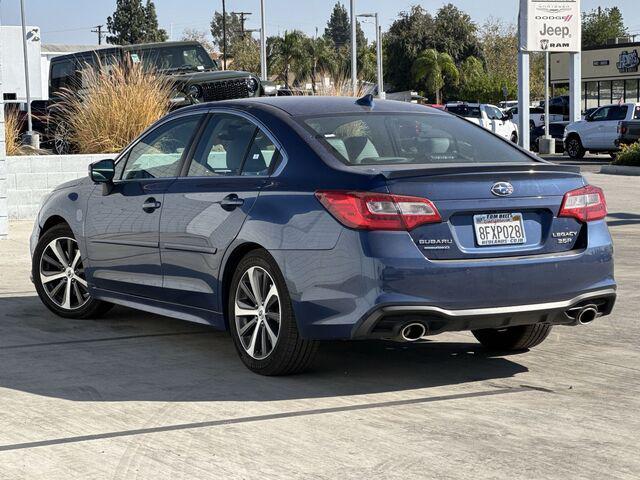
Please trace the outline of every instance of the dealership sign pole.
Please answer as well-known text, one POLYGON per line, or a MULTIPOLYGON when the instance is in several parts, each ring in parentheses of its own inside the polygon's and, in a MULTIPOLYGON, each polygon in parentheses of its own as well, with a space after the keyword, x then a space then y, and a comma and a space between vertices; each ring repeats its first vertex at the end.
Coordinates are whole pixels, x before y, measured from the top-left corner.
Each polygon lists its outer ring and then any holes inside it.
POLYGON ((518 76, 519 96, 518 101, 520 145, 524 148, 529 148, 529 102, 530 98, 529 83, 529 53, 534 52, 567 52, 571 53, 570 68, 570 121, 580 120, 581 108, 581 15, 580 0, 520 0, 519 31, 519 64, 518 76))

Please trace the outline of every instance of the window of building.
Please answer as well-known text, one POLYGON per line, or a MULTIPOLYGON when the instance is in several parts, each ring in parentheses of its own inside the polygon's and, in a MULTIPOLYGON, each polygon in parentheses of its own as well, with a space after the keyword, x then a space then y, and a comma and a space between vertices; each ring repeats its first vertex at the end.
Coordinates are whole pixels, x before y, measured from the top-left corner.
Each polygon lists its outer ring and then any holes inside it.
POLYGON ((638 102, 638 82, 637 78, 632 80, 626 80, 625 89, 626 90, 625 99, 626 102, 638 102))
POLYGON ((617 103, 624 100, 625 96, 625 80, 616 80, 612 82, 612 92, 611 99, 612 103, 617 103))
POLYGON ((599 95, 598 82, 586 82, 585 94, 586 104, 586 109, 595 108, 599 106, 599 95))
POLYGON ((600 105, 606 105, 612 103, 612 97, 611 93, 612 93, 611 81, 599 81, 600 89, 600 105))

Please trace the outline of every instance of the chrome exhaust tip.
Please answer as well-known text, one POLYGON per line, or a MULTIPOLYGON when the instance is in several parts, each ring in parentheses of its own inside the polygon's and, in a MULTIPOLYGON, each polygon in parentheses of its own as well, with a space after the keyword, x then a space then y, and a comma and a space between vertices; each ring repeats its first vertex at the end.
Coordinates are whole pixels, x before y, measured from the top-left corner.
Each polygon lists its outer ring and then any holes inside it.
POLYGON ((405 325, 400 332, 400 337, 403 341, 408 342, 413 342, 417 341, 426 335, 427 330, 424 324, 416 322, 405 325))
POLYGON ((588 305, 581 309, 576 318, 577 322, 582 325, 588 324, 592 322, 597 318, 598 314, 598 309, 596 305, 588 305))

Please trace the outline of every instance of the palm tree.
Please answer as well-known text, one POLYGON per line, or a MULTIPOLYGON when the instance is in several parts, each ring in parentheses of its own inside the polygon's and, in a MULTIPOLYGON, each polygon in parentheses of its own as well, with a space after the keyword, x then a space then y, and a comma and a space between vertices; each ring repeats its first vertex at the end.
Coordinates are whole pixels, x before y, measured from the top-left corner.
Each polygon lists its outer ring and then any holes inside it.
POLYGON ((440 53, 433 49, 427 49, 420 54, 413 63, 412 72, 415 81, 425 85, 425 90, 429 93, 434 93, 436 97, 436 103, 440 104, 442 90, 445 85, 450 84, 455 86, 458 85, 460 74, 452 57, 446 53, 440 53))
POLYGON ((290 32, 285 31, 284 37, 276 37, 273 41, 271 56, 270 60, 273 66, 274 70, 278 72, 278 79, 284 81, 286 89, 290 88, 291 73, 293 72, 294 76, 294 80, 302 78, 304 73, 308 68, 308 57, 305 51, 304 44, 305 35, 299 31, 295 30, 290 32))
POLYGON ((323 37, 317 38, 309 38, 305 43, 305 47, 310 61, 309 64, 310 69, 309 73, 311 81, 313 93, 317 95, 317 82, 319 72, 332 72, 335 70, 336 62, 336 55, 332 45, 323 37))

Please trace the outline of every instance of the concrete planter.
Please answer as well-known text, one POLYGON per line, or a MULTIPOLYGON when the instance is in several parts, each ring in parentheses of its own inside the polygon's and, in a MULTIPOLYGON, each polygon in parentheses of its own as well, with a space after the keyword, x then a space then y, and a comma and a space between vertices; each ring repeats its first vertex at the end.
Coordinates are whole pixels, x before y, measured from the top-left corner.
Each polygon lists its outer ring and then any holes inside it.
POLYGON ((640 167, 630 166, 610 165, 606 165, 601 167, 600 173, 605 174, 617 175, 640 176, 640 167))
POLYGON ((92 162, 107 158, 113 158, 114 154, 97 154, 95 155, 62 155, 22 156, 6 157, 6 194, 7 210, 9 219, 29 220, 35 218, 43 198, 47 195, 59 184, 75 179, 87 176, 88 166, 92 162))

